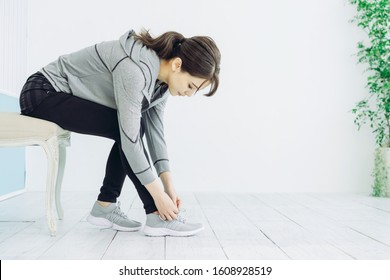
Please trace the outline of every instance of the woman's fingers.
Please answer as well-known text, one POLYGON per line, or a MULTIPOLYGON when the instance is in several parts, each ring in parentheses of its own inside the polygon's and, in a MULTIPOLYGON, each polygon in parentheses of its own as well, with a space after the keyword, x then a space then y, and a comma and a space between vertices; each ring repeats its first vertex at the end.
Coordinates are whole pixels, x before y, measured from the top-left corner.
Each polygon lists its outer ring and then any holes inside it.
POLYGON ((160 215, 162 219, 171 221, 172 220, 177 218, 176 214, 179 212, 177 207, 173 202, 168 195, 164 193, 158 200, 156 204, 157 207, 160 215))
POLYGON ((177 208, 180 208, 181 204, 181 201, 179 197, 177 197, 176 200, 176 204, 177 208))
POLYGON ((173 220, 177 218, 177 216, 173 211, 172 213, 168 213, 162 214, 160 212, 160 217, 164 220, 172 221, 173 220))

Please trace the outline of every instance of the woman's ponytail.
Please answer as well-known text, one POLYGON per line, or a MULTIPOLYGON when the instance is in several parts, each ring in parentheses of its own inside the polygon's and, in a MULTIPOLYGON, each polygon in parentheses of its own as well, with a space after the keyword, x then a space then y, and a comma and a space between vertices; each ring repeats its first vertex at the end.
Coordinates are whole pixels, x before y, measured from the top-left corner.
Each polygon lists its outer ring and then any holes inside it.
POLYGON ((134 37, 139 40, 146 46, 154 50, 160 58, 168 60, 176 56, 178 46, 186 39, 182 34, 173 31, 167 32, 155 38, 152 38, 148 30, 142 30, 140 34, 134 37))

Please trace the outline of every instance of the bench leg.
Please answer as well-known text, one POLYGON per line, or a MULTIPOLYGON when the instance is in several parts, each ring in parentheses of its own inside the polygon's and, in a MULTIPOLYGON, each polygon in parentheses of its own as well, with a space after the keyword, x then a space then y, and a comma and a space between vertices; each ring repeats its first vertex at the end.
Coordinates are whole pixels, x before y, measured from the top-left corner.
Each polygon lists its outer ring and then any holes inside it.
POLYGON ((46 211, 48 226, 52 237, 56 235, 57 227, 57 222, 52 210, 53 206, 55 191, 56 184, 58 175, 59 157, 59 146, 57 137, 53 137, 41 145, 44 149, 46 153, 48 164, 47 173, 46 196, 46 211))
POLYGON ((64 172, 64 170, 66 162, 66 149, 63 145, 59 145, 59 152, 58 169, 56 182, 55 191, 55 200, 58 217, 61 221, 62 220, 64 215, 62 206, 61 201, 61 189, 64 172))

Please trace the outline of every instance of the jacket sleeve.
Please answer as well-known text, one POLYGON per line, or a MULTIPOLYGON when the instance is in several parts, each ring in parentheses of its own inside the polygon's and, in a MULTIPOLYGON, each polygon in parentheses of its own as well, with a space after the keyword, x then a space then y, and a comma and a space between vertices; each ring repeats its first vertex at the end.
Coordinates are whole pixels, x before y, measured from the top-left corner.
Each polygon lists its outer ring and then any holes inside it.
POLYGON ((167 99, 166 97, 163 101, 143 113, 142 116, 144 126, 145 134, 151 158, 158 175, 159 175, 163 172, 170 170, 166 143, 164 137, 164 130, 163 119, 164 111, 167 99))
POLYGON ((130 166, 137 177, 143 185, 150 183, 156 179, 156 177, 151 167, 147 156, 144 152, 143 142, 140 136, 142 103, 143 97, 142 91, 145 86, 145 81, 141 69, 130 60, 131 59, 126 58, 118 64, 112 73, 115 97, 117 107, 122 149, 127 159, 130 166))

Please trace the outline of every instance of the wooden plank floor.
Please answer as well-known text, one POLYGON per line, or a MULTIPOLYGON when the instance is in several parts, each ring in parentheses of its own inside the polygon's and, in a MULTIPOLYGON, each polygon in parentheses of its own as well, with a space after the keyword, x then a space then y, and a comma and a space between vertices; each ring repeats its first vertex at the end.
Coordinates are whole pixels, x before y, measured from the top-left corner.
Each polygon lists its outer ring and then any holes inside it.
MULTIPOLYGON (((58 223, 58 232, 56 237, 50 237, 46 224, 43 192, 28 192, 13 198, 0 202, 0 259, 135 259, 142 260, 201 259, 232 260, 237 259, 292 260, 338 260, 361 259, 369 260, 390 259, 390 198, 374 198, 366 195, 350 194, 327 194, 229 193, 185 193, 181 195, 186 210, 184 214, 190 221, 201 221, 206 229, 196 236, 180 238, 168 237, 145 237, 142 232, 125 233, 107 229, 99 229, 84 221, 97 196, 95 192, 63 192, 62 199, 66 217, 58 223)), ((123 193, 120 199, 122 209, 132 218, 145 223, 145 215, 140 201, 135 192, 129 190, 123 193)))

